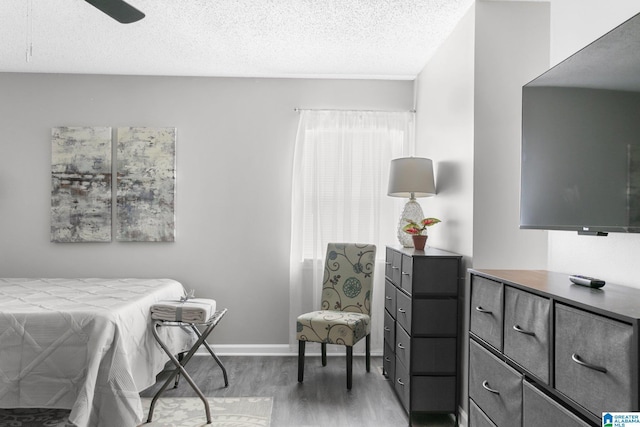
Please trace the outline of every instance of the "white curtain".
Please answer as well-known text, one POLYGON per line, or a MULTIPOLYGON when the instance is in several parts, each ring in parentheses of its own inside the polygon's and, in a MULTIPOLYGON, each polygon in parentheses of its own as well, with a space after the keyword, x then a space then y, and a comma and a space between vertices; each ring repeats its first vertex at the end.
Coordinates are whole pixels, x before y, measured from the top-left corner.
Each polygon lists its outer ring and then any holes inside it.
MULTIPOLYGON (((329 111, 302 110, 300 116, 295 148, 293 175, 291 250, 290 269, 290 344, 293 352, 297 349, 295 322, 298 315, 319 309, 325 252, 328 242, 374 243, 377 247, 377 256, 372 303, 372 353, 381 352, 383 344, 384 274, 385 245, 396 243, 395 231, 401 207, 397 199, 386 196, 390 160, 412 154, 414 147, 414 112, 329 111)), ((355 352, 362 352, 365 346, 358 344, 355 352)))

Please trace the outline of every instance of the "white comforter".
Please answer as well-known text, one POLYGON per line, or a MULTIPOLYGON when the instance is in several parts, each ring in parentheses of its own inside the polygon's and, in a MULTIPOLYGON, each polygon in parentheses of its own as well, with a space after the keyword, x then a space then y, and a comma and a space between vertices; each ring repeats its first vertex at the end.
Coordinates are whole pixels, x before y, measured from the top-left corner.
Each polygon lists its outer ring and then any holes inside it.
MULTIPOLYGON (((166 279, 0 279, 0 408, 21 408, 38 407, 71 409, 70 421, 79 426, 122 427, 136 426, 142 421, 143 416, 139 392, 155 383, 155 375, 161 371, 168 358, 155 341, 151 331, 150 306, 158 300, 177 299, 184 295, 184 287, 177 281, 166 279)), ((179 328, 159 328, 174 353, 188 349, 194 341, 193 334, 179 328)))

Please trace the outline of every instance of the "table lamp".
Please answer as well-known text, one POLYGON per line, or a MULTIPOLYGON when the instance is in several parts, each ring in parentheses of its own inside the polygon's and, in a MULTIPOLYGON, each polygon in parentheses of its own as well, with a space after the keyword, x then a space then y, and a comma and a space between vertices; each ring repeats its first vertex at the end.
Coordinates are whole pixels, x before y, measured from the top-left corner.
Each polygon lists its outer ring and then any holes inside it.
POLYGON ((405 205, 398 224, 397 236, 400 243, 405 247, 413 247, 413 242, 411 236, 403 231, 403 227, 407 224, 406 218, 418 222, 423 219, 424 215, 420 204, 416 201, 416 197, 427 197, 436 195, 433 171, 432 159, 413 157, 407 158, 398 158, 391 161, 389 178, 388 191, 388 196, 410 198, 405 205))

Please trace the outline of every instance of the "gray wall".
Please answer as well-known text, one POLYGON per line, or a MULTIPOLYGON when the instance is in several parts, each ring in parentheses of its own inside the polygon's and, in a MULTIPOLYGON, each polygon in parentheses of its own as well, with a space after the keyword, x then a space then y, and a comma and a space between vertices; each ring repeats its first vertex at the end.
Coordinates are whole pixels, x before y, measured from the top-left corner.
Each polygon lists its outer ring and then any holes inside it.
POLYGON ((549 36, 549 4, 541 2, 482 1, 477 3, 475 69, 474 211, 473 266, 477 268, 546 268, 547 233, 539 230, 519 230, 520 163, 522 86, 548 68, 549 36))
MULTIPOLYGON (((437 196, 422 202, 432 212, 443 216, 442 229, 432 233, 434 245, 461 253, 468 268, 544 268, 546 264, 547 234, 540 231, 519 230, 520 137, 521 86, 548 67, 549 19, 549 4, 540 2, 480 1, 463 18, 447 41, 427 64, 417 80, 417 100, 418 152, 433 158, 437 172, 437 196)), ((463 410, 467 412, 467 335, 463 332, 461 403, 463 410)), ((468 325, 468 282, 465 292, 465 308, 462 329, 466 332, 468 325)))
POLYGON ((413 103, 413 81, 397 81, 252 79, 28 74, 0 73, 0 268, 1 277, 169 277, 178 280, 201 297, 215 298, 220 306, 229 307, 229 313, 216 332, 215 342, 219 344, 268 345, 288 345, 290 201, 293 150, 298 117, 294 107, 311 108, 409 110, 413 103), (53 244, 49 240, 51 128, 58 126, 175 126, 177 130, 177 239, 175 243, 151 243, 53 244))
POLYGON ((437 196, 430 198, 420 199, 425 215, 437 217, 443 221, 429 231, 429 244, 464 255, 466 263, 470 262, 473 246, 473 226, 474 120, 474 51, 475 29, 475 6, 472 6, 443 45, 430 60, 416 80, 416 154, 433 160, 437 191, 437 196))
POLYGON ((546 268, 547 232, 519 229, 520 157, 521 123, 521 91, 523 85, 548 68, 549 40, 549 4, 542 2, 479 1, 460 22, 453 33, 427 64, 417 79, 417 154, 433 158, 437 176, 437 196, 432 199, 420 199, 425 210, 441 216, 446 221, 431 233, 434 245, 463 254, 475 268, 546 268))

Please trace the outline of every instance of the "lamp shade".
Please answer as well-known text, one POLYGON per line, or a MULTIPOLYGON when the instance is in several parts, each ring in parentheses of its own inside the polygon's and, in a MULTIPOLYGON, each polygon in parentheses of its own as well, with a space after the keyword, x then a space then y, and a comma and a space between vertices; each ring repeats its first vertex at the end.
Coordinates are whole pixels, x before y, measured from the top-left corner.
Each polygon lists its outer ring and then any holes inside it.
POLYGON ((417 197, 425 197, 434 196, 436 193, 433 170, 432 159, 413 157, 407 158, 399 158, 391 160, 388 190, 388 196, 408 198, 417 197))

